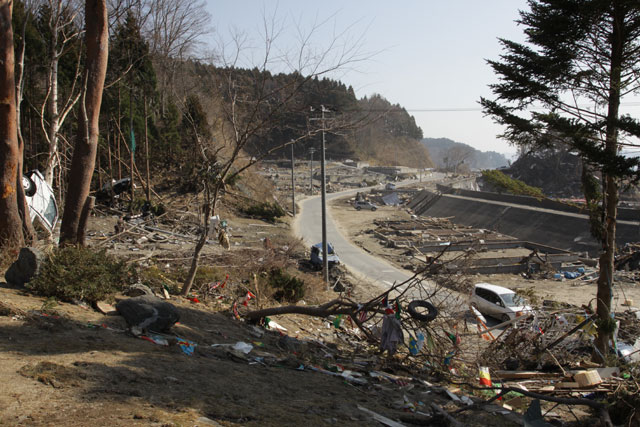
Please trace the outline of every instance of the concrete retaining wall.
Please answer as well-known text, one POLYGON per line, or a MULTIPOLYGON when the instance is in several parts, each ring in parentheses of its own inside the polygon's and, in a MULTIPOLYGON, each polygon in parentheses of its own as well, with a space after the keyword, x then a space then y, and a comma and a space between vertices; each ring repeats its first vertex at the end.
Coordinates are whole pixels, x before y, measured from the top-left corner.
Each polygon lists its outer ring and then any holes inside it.
MULTIPOLYGON (((549 199, 537 199, 533 197, 488 192, 476 191, 437 184, 438 191, 444 194, 453 194, 486 200, 491 200, 528 206, 574 213, 587 214, 583 207, 573 205, 549 199)), ((640 221, 640 211, 635 209, 625 208, 618 208, 617 220, 636 221, 640 221)))
MULTIPOLYGON (((419 209, 413 210, 418 215, 438 217, 454 217, 452 221, 459 224, 492 230, 513 236, 519 239, 542 244, 566 250, 589 252, 591 256, 596 255, 600 246, 598 242, 590 236, 588 219, 584 216, 569 215, 558 212, 541 211, 529 206, 516 207, 499 205, 479 199, 475 200, 461 199, 444 194, 439 197, 432 192, 430 196, 421 192, 422 200, 431 200, 431 203, 417 203, 419 209)), ((640 241, 640 227, 636 225, 619 223, 617 234, 618 245, 640 241)))

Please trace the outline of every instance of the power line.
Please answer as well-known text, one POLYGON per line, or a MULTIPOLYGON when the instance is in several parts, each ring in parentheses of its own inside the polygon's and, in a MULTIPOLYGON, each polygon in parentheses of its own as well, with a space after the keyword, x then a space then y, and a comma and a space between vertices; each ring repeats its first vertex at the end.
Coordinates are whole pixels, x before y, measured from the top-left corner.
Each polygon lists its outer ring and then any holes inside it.
MULTIPOLYGON (((484 109, 480 107, 436 107, 434 108, 387 108, 355 109, 351 108, 347 109, 335 109, 339 112, 405 112, 409 113, 430 112, 480 112, 484 109)), ((640 102, 629 102, 620 104, 621 107, 640 107, 640 102)), ((529 107, 529 108, 522 109, 526 111, 546 110, 549 108, 543 107, 529 107)), ((589 107, 586 104, 585 107, 589 107)))

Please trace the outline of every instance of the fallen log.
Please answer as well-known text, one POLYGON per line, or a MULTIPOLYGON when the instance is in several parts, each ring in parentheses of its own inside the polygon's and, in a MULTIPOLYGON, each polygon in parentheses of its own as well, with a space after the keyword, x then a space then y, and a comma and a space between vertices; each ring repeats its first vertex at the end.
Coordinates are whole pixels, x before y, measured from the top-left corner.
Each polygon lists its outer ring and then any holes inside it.
POLYGON ((269 316, 285 314, 300 314, 318 317, 326 317, 340 314, 355 315, 358 309, 358 305, 339 299, 335 299, 322 305, 316 306, 304 306, 292 305, 268 308, 247 312, 241 316, 249 320, 255 320, 269 316))
POLYGON ((499 398, 512 391, 532 398, 555 403, 567 405, 588 406, 596 411, 603 425, 609 427, 614 427, 608 412, 606 404, 594 400, 583 398, 570 398, 551 396, 546 395, 529 391, 519 387, 479 387, 473 384, 452 382, 452 384, 468 386, 473 389, 493 389, 497 392, 495 396, 488 401, 483 403, 477 403, 457 410, 456 413, 471 409, 479 405, 489 403, 499 398))

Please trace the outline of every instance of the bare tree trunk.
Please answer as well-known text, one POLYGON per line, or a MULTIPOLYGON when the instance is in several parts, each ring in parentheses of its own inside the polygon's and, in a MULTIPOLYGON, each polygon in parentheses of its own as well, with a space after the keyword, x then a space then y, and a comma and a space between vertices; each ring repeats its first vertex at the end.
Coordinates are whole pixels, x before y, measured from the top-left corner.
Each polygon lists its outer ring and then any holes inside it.
POLYGON ((79 245, 84 246, 85 244, 85 234, 87 222, 92 210, 95 206, 95 196, 88 196, 84 205, 80 218, 78 229, 78 234, 77 241, 79 245))
POLYGON ((78 243, 78 237, 84 235, 84 230, 79 230, 81 214, 87 202, 96 156, 99 132, 99 116, 108 58, 108 21, 106 0, 85 0, 86 34, 86 50, 85 91, 82 103, 82 113, 80 117, 79 135, 76 142, 69 175, 64 214, 61 227, 60 244, 71 244, 78 243))
MULTIPOLYGON (((49 43, 48 73, 46 107, 49 113, 48 123, 45 125, 43 113, 41 119, 42 126, 49 144, 44 176, 49 185, 53 185, 54 179, 58 171, 58 180, 62 182, 62 175, 59 171, 61 166, 60 143, 59 131, 66 117, 79 98, 74 89, 80 73, 80 60, 78 59, 76 73, 73 79, 70 94, 60 109, 59 82, 59 62, 67 44, 81 34, 75 31, 69 32, 74 18, 67 15, 68 7, 72 7, 70 2, 64 2, 60 0, 48 0, 50 15, 48 19, 49 43)), ((70 15, 75 16, 72 10, 70 15)), ((44 111, 45 104, 41 107, 44 111)))
POLYGON ((49 118, 49 126, 48 131, 49 147, 44 175, 45 179, 49 185, 53 185, 53 179, 55 171, 60 162, 58 150, 59 113, 58 108, 58 72, 57 41, 57 31, 53 31, 50 42, 50 49, 52 49, 52 55, 49 72, 49 79, 48 83, 50 87, 50 94, 48 102, 49 118))
POLYGON ((120 133, 121 125, 121 90, 120 83, 118 83, 118 100, 117 125, 116 140, 115 153, 117 157, 118 174, 117 177, 118 180, 122 179, 121 156, 121 131, 120 133))
POLYGON ((23 236, 27 245, 32 245, 36 239, 36 234, 31 221, 29 209, 22 184, 24 150, 24 142, 18 137, 18 171, 16 187, 17 191, 17 198, 18 210, 22 223, 23 236))
POLYGON ((20 181, 24 170, 24 149, 25 145, 21 130, 21 103, 23 98, 24 76, 24 64, 26 41, 26 30, 29 12, 28 10, 21 31, 19 46, 17 50, 16 65, 16 124, 19 153, 18 160, 19 158, 18 175, 19 181, 17 185, 18 211, 22 220, 24 237, 27 244, 32 244, 36 236, 31 220, 26 198, 20 181))
POLYGON ((595 342, 596 348, 600 354, 595 353, 593 359, 599 363, 603 362, 609 351, 609 343, 613 330, 613 320, 611 317, 611 307, 614 267, 616 242, 615 236, 616 230, 617 201, 618 188, 615 178, 607 175, 606 182, 606 234, 603 240, 604 250, 600 256, 599 263, 600 272, 597 284, 597 308, 596 312, 598 319, 598 333, 595 342))
POLYGON ((131 77, 129 93, 129 98, 130 140, 129 142, 130 146, 130 178, 131 182, 130 189, 130 193, 131 201, 129 207, 130 212, 133 213, 135 198, 134 168, 135 166, 135 146, 134 137, 135 139, 133 124, 133 113, 132 109, 133 103, 133 82, 131 77))
POLYGON ((19 157, 19 148, 17 135, 15 79, 14 70, 14 50, 12 24, 12 14, 13 2, 9 0, 0 0, 0 249, 16 248, 22 246, 24 242, 18 206, 18 191, 22 189, 21 178, 19 171, 20 162, 19 157))
POLYGON ((210 184, 205 177, 205 200, 203 216, 204 214, 204 229, 194 249, 194 253, 189 271, 182 288, 181 294, 185 296, 189 293, 194 281, 199 265, 200 254, 208 238, 210 230, 210 218, 215 210, 215 205, 219 189, 217 183, 214 192, 214 196, 212 201, 210 184))
POLYGON ((112 161, 111 142, 110 138, 111 132, 110 125, 110 121, 108 122, 107 135, 107 145, 108 157, 109 179, 109 183, 113 182, 113 172, 112 161))
MULTIPOLYGON (((605 197, 603 201, 605 214, 605 234, 602 240, 603 247, 599 262, 600 271, 597 286, 597 302, 598 332, 595 341, 595 346, 597 350, 593 355, 593 361, 603 362, 609 352, 609 344, 613 331, 614 322, 611 316, 611 307, 616 241, 616 226, 618 195, 618 186, 617 179, 609 174, 605 179, 605 197)), ((621 80, 623 36, 620 31, 624 17, 617 4, 614 4, 613 17, 614 21, 611 44, 612 47, 606 132, 606 151, 612 156, 618 155, 618 121, 620 101, 620 84, 621 80)))
POLYGON ((145 130, 145 136, 144 134, 145 142, 145 149, 146 171, 146 181, 147 185, 146 190, 146 197, 147 201, 151 201, 151 192, 150 185, 151 187, 150 174, 150 162, 149 157, 148 134, 148 128, 147 105, 147 98, 145 93, 144 100, 144 108, 145 130))

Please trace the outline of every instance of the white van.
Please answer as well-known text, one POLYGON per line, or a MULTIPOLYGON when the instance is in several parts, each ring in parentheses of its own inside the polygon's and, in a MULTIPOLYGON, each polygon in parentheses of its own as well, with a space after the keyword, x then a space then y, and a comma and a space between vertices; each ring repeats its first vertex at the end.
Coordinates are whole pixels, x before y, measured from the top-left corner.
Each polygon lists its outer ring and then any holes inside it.
POLYGON ((24 191, 29 209, 31 220, 33 223, 36 219, 52 234, 58 219, 58 208, 53 191, 42 175, 38 170, 33 170, 24 174, 22 179, 24 191))
POLYGON ((518 295, 512 290, 499 286, 487 283, 479 283, 475 285, 471 295, 470 304, 483 314, 496 318, 503 322, 511 320, 531 312, 532 308, 518 295))

